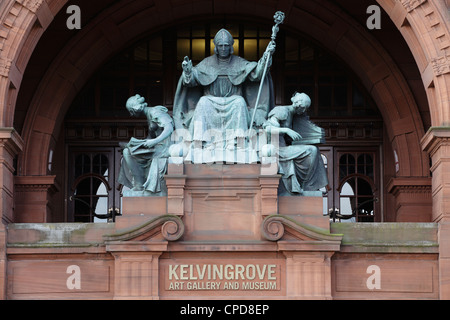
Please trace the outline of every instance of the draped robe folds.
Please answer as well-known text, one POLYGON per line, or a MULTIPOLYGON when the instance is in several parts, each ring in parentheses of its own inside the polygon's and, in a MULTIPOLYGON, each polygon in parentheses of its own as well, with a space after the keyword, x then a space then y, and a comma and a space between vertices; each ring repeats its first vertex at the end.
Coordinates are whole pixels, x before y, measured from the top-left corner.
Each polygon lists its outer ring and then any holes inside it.
MULTIPOLYGON (((328 184, 327 174, 319 149, 313 145, 303 145, 301 144, 291 145, 286 141, 291 139, 285 134, 280 134, 279 139, 279 148, 278 152, 279 158, 279 172, 282 176, 282 181, 284 189, 291 195, 300 195, 305 191, 317 191, 328 184)), ((270 113, 268 121, 263 125, 270 133, 270 127, 280 127, 293 128, 294 113, 285 106, 275 107, 270 113)))
MULTIPOLYGON (((168 151, 170 144, 170 137, 149 148, 144 146, 146 139, 140 139, 132 138, 127 144, 121 144, 124 153, 118 178, 118 182, 131 189, 137 184, 141 186, 145 195, 156 196, 164 194, 166 187, 165 188, 164 176, 167 170, 169 153, 168 151)), ((156 137, 160 135, 166 126, 173 127, 173 122, 165 107, 161 106, 157 106, 152 108, 148 108, 145 114, 149 125, 149 135, 148 139, 154 138, 152 134, 156 137)))
MULTIPOLYGON (((177 133, 182 136, 183 140, 188 142, 197 141, 205 144, 230 141, 235 138, 247 136, 256 100, 266 58, 262 58, 259 62, 250 62, 238 56, 232 55, 224 61, 220 61, 216 54, 205 59, 193 68, 191 76, 187 77, 183 74, 179 81, 175 97, 173 115, 177 133), (179 129, 189 130, 183 132, 179 129)), ((257 113, 256 124, 261 125, 265 120, 269 111, 274 106, 272 81, 268 72, 266 77, 262 80, 264 85, 257 113)))

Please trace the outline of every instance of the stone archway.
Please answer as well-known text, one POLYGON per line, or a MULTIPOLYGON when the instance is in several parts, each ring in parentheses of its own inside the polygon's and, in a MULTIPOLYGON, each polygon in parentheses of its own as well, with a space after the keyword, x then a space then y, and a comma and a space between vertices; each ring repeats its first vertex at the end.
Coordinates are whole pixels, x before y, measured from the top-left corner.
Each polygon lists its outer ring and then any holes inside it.
MULTIPOLYGON (((313 37, 346 61, 360 78, 377 101, 387 125, 389 138, 399 155, 400 168, 405 168, 398 175, 405 177, 427 177, 428 163, 426 155, 421 152, 420 140, 424 134, 415 103, 401 74, 382 48, 355 23, 336 7, 315 3, 308 5, 314 7, 315 15, 311 15, 298 4, 294 6, 283 1, 275 8, 270 5, 258 4, 248 1, 241 1, 239 6, 217 6, 212 7, 197 5, 195 0, 191 5, 180 7, 170 7, 158 1, 153 7, 140 6, 141 2, 136 2, 133 7, 122 10, 127 1, 122 1, 101 14, 77 35, 59 55, 48 71, 32 103, 22 136, 25 144, 19 163, 22 178, 34 176, 47 176, 48 155, 58 133, 58 128, 70 101, 93 70, 105 60, 110 51, 118 48, 144 31, 197 15, 200 7, 200 14, 242 14, 242 10, 261 18, 271 17, 276 9, 287 12, 287 25, 300 31, 309 31, 313 37), (111 28, 120 36, 109 37, 111 28), (304 19, 288 19, 302 13, 304 19)), ((14 119, 14 108, 24 71, 33 49, 55 16, 66 4, 65 0, 9 0, 0 5, 4 15, 0 17, 0 111, 0 123, 5 127, 11 127, 14 119)), ((403 34, 418 62, 427 91, 434 126, 445 123, 448 107, 448 57, 439 53, 443 52, 433 48, 442 47, 449 35, 448 26, 442 16, 436 14, 439 4, 435 1, 409 1, 403 0, 393 5, 389 2, 380 0, 380 3, 403 34), (425 32, 431 27, 440 26, 440 36, 433 38, 425 32), (430 14, 435 22, 429 22, 430 14), (422 20, 425 15, 428 20, 422 20)), ((51 177, 42 184, 44 188, 52 186, 51 177)), ((12 188, 3 191, 4 196, 12 197, 12 188)), ((12 179, 11 169, 4 167, 8 172, 12 179)), ((22 144, 17 143, 19 150, 22 144)))

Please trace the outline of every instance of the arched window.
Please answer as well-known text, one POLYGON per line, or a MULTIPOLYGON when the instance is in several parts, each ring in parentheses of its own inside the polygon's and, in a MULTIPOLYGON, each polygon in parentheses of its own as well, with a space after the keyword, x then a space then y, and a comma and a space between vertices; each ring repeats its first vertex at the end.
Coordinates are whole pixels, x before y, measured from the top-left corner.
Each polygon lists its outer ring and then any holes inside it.
POLYGON ((120 207, 117 195, 117 190, 113 189, 116 178, 116 164, 114 159, 118 157, 114 151, 107 148, 86 147, 80 148, 69 148, 69 162, 68 171, 69 177, 68 200, 68 221, 79 222, 111 222, 115 220, 115 216, 120 214, 120 207))
POLYGON ((73 187, 73 195, 71 199, 74 203, 74 222, 94 222, 107 221, 108 205, 108 193, 111 189, 107 181, 102 176, 93 174, 84 174, 80 178, 73 187))
POLYGON ((375 197, 373 183, 365 176, 357 174, 346 178, 338 189, 339 193, 340 209, 340 215, 341 219, 353 219, 350 221, 359 222, 374 222, 375 214, 375 206, 374 202, 378 199, 375 197))
POLYGON ((379 211, 378 200, 379 202, 378 188, 376 184, 377 178, 374 167, 374 160, 375 152, 345 152, 339 153, 338 162, 338 174, 335 178, 334 206, 331 212, 334 221, 349 222, 375 222, 379 211))

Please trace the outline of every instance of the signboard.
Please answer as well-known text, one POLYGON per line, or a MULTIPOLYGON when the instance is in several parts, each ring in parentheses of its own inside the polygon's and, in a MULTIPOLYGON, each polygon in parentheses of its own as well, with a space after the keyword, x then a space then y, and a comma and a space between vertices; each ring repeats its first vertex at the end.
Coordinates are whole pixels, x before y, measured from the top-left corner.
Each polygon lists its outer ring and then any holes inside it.
POLYGON ((217 259, 161 259, 160 272, 160 289, 161 295, 165 295, 174 296, 178 295, 183 296, 220 295, 247 296, 281 295, 283 292, 285 278, 284 273, 284 261, 255 259, 237 259, 233 260, 217 259))

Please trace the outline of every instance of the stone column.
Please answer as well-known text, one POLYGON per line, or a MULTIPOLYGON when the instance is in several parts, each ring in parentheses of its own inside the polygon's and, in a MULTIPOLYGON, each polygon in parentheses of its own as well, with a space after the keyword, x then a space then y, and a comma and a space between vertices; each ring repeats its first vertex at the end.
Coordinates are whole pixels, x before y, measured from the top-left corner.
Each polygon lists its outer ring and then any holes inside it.
POLYGON ((5 226, 1 223, 0 224, 0 300, 5 300, 6 298, 6 282, 7 284, 6 271, 7 267, 6 246, 7 242, 6 237, 6 230, 5 226))
POLYGON ((159 257, 162 252, 114 252, 113 255, 115 259, 114 293, 114 298, 118 300, 159 300, 159 257))
POLYGON ((283 253, 286 257, 286 297, 289 299, 316 299, 331 300, 332 298, 331 287, 331 257, 335 252, 301 252, 289 251, 283 253))
POLYGON ((1 219, 3 224, 14 222, 14 170, 15 172, 14 163, 15 158, 23 148, 23 141, 17 132, 12 128, 0 128, 0 201, 1 219))
POLYGON ((14 222, 21 223, 31 222, 36 223, 41 223, 52 222, 52 210, 50 205, 51 197, 59 188, 56 182, 56 176, 16 176, 14 180, 15 186, 15 217, 14 222))
POLYGON ((387 191, 395 196, 395 204, 396 222, 427 222, 431 221, 432 211, 431 180, 431 178, 423 177, 398 177, 390 180, 387 187, 387 191))
POLYGON ((450 127, 432 127, 427 133, 422 141, 423 148, 430 156, 432 160, 432 197, 433 201, 432 216, 432 220, 439 223, 438 240, 439 238, 439 271, 440 293, 440 299, 450 300, 450 127))

